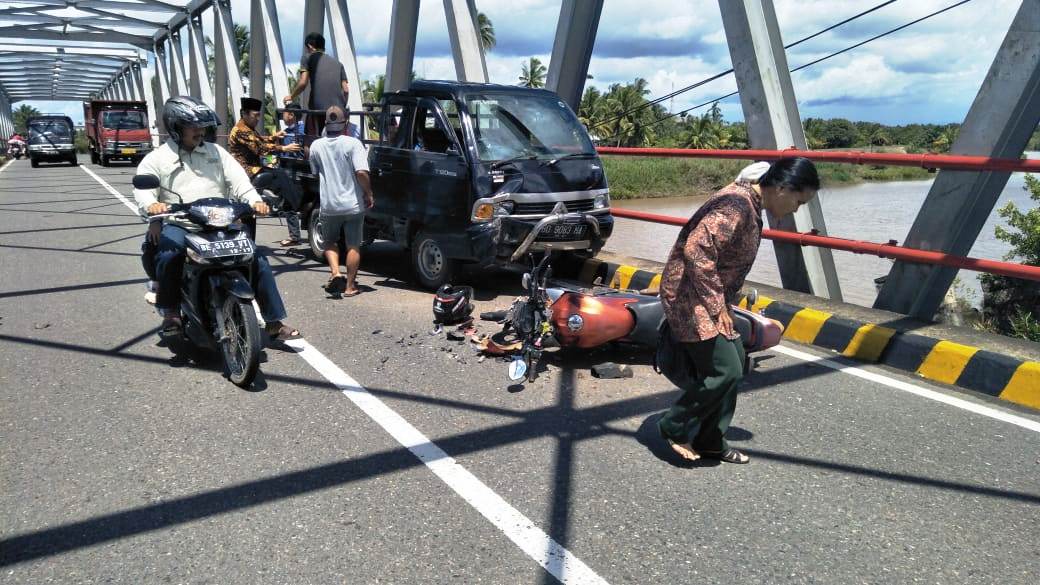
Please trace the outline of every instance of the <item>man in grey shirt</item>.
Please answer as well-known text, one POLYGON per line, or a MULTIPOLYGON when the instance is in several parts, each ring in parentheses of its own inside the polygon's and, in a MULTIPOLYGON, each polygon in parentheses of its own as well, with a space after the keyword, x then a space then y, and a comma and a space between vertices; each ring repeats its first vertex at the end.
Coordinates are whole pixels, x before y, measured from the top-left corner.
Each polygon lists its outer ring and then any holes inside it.
MULTIPOLYGON (((283 98, 284 104, 289 104, 310 85, 310 96, 307 105, 307 110, 325 110, 335 105, 346 111, 349 92, 349 85, 344 67, 338 60, 324 53, 325 39, 320 33, 312 32, 307 35, 305 41, 305 51, 300 63, 299 78, 296 86, 290 95, 283 98)), ((317 113, 309 113, 306 117, 306 134, 313 136, 320 136, 325 125, 325 115, 317 113)))
POLYGON ((332 272, 325 290, 335 298, 343 294, 349 297, 359 294, 356 278, 361 259, 360 249, 363 239, 364 211, 372 207, 374 202, 370 181, 366 147, 358 140, 345 134, 346 118, 344 110, 336 105, 326 111, 326 136, 315 140, 310 147, 309 158, 311 169, 320 178, 320 196, 319 231, 324 249, 324 255, 332 272), (341 236, 345 239, 347 273, 345 277, 340 273, 339 258, 339 240, 341 236))

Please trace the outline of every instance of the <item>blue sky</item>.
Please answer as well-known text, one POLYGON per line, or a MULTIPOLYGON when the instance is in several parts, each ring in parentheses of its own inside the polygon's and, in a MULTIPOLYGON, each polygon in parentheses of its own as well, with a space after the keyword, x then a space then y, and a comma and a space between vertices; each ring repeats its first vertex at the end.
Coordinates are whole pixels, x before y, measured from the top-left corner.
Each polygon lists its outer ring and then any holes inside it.
MULTIPOLYGON (((841 117, 895 124, 916 122, 943 123, 962 121, 1020 3, 1016 0, 976 0, 920 24, 793 75, 801 117, 841 117)), ((648 80, 652 95, 659 96, 730 68, 730 60, 716 0, 606 0, 591 64, 592 84, 601 88, 642 77, 648 80)), ((492 82, 516 84, 522 63, 533 56, 548 64, 561 0, 476 0, 477 7, 493 21, 499 43, 486 57, 492 82)), ((789 65, 796 66, 952 4, 954 0, 902 0, 788 51, 789 65)), ((364 80, 384 72, 391 0, 348 0, 361 76, 364 80)), ((785 44, 808 35, 876 4, 832 0, 774 0, 785 44)), ((422 5, 414 69, 425 78, 455 78, 441 0, 426 0, 422 5)), ((277 1, 287 62, 298 63, 302 48, 302 0, 277 1)), ((732 76, 674 98, 675 111, 735 90, 732 76)), ((65 111, 78 120, 83 116, 79 104, 32 102, 43 111, 65 111)), ((727 120, 741 119, 739 97, 722 103, 727 120)), ((248 23, 248 0, 231 1, 236 21, 248 23)))

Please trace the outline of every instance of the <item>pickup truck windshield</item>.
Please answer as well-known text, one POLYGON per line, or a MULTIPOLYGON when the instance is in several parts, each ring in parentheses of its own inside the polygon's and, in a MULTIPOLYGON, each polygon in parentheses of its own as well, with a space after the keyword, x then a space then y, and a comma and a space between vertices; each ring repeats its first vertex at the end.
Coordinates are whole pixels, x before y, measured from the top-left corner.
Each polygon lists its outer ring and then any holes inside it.
POLYGON ((103 113, 103 127, 111 129, 145 129, 144 113, 140 111, 113 111, 103 113))
POLYGON ((31 143, 56 142, 71 142, 72 137, 71 133, 71 129, 64 121, 58 120, 39 120, 29 124, 30 138, 31 143))
POLYGON ((467 96, 467 106, 477 140, 478 154, 482 161, 497 161, 523 158, 552 160, 567 155, 595 155, 595 150, 581 124, 561 100, 553 96, 537 95, 485 94, 467 96))

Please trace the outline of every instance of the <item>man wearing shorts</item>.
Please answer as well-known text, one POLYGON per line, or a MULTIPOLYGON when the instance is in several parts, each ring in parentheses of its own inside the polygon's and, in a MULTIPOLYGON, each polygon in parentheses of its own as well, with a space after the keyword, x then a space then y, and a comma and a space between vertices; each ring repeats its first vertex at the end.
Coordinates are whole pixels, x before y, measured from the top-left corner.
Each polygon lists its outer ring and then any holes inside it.
POLYGON ((326 110, 325 125, 326 136, 315 140, 310 147, 309 160, 312 171, 320 177, 320 232, 324 248, 324 254, 332 274, 325 289, 336 298, 343 294, 349 297, 359 294, 356 277, 360 262, 360 248, 363 238, 364 211, 373 206, 374 202, 370 181, 366 147, 357 139, 345 134, 347 115, 340 106, 331 106, 326 110), (338 244, 341 237, 345 240, 346 254, 346 277, 340 273, 338 244))

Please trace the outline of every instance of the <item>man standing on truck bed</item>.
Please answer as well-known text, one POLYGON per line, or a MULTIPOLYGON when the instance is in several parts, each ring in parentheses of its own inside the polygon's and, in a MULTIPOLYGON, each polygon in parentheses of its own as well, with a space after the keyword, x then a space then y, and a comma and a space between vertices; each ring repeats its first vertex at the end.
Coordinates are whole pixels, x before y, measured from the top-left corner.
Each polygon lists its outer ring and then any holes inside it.
POLYGON ((344 134, 346 127, 346 116, 344 110, 335 105, 326 111, 326 137, 317 139, 311 144, 309 158, 312 171, 320 177, 320 230, 325 256, 332 273, 325 290, 335 296, 344 293, 349 297, 359 294, 356 277, 360 262, 360 249, 363 239, 364 212, 373 206, 374 202, 369 174, 367 150, 359 140, 344 134), (340 272, 339 261, 339 240, 341 236, 345 239, 347 273, 345 278, 340 272))
POLYGON ((284 145, 280 143, 285 134, 281 132, 268 136, 261 136, 256 130, 262 119, 261 111, 262 101, 244 96, 241 100, 240 118, 229 134, 228 141, 228 151, 245 170, 257 192, 268 189, 280 196, 293 210, 297 211, 302 199, 302 194, 298 185, 293 182, 285 171, 279 168, 264 166, 262 157, 271 153, 294 153, 303 150, 298 144, 284 145))
MULTIPOLYGON (((291 94, 283 98, 284 104, 289 104, 309 86, 311 90, 307 110, 326 110, 334 105, 346 111, 348 102, 349 86, 344 66, 336 59, 324 53, 325 39, 320 33, 312 32, 305 37, 305 51, 300 64, 299 79, 291 94)), ((307 135, 320 136, 325 126, 325 114, 308 113, 306 117, 307 135)))

